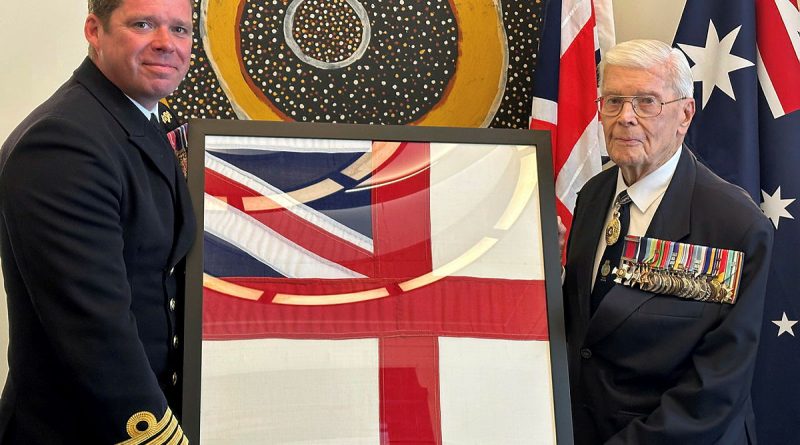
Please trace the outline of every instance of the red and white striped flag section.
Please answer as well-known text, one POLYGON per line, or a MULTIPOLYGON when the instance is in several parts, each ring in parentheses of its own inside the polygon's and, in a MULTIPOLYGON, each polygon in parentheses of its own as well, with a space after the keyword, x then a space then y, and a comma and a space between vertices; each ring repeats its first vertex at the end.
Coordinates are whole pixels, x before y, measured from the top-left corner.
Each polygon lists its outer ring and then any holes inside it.
POLYGON ((308 443, 354 445, 473 443, 500 444, 555 444, 554 415, 535 148, 522 146, 228 137, 211 136, 206 139, 204 278, 201 414, 201 443, 208 445, 308 443))
POLYGON ((577 194, 586 181, 601 170, 601 157, 605 152, 601 129, 597 117, 597 107, 594 101, 598 94, 596 66, 600 49, 606 50, 615 42, 611 0, 565 0, 561 1, 549 1, 546 5, 544 27, 534 80, 534 97, 532 107, 531 128, 551 131, 558 212, 566 226, 570 227, 577 194))

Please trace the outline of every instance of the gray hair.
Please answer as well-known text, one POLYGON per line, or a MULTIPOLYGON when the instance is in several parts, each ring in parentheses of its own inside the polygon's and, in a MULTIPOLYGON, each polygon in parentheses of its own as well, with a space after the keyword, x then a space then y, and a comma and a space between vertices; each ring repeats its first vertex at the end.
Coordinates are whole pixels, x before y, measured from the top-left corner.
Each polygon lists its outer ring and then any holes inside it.
POLYGON ((603 74, 606 66, 610 65, 629 68, 649 69, 658 66, 665 66, 668 77, 667 81, 679 96, 691 98, 694 92, 693 80, 690 67, 685 55, 678 49, 672 47, 661 41, 640 39, 619 43, 608 51, 604 56, 600 66, 601 82, 601 89, 603 84, 603 74))

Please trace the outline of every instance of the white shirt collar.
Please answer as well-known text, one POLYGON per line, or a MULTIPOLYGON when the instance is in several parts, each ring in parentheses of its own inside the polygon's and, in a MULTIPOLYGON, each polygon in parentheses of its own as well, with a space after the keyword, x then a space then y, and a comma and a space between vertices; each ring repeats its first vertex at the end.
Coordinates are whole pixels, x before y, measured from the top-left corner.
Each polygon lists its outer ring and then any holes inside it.
POLYGON ((158 112, 158 103, 156 103, 155 107, 149 110, 133 99, 126 95, 131 102, 143 113, 149 121, 151 114, 155 115, 157 120, 160 122, 160 118, 158 112))
POLYGON ((657 169, 639 180, 630 186, 626 185, 623 178, 621 168, 618 172, 615 196, 626 189, 633 203, 641 212, 645 213, 652 204, 661 196, 665 193, 667 188, 676 169, 682 150, 680 146, 673 156, 665 163, 657 169))

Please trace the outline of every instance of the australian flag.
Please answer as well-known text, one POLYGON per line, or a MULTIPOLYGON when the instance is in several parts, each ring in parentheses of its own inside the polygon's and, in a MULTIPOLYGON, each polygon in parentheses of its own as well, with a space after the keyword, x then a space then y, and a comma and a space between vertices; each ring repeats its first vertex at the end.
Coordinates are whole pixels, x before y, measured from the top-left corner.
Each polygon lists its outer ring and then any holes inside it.
POLYGON ((688 0, 674 42, 689 58, 695 83, 696 115, 686 142, 703 161, 724 178, 744 188, 761 207, 775 227, 775 238, 758 361, 753 388, 759 442, 767 444, 794 444, 800 435, 800 331, 800 294, 796 272, 797 256, 800 251, 800 225, 794 216, 800 212, 796 199, 800 194, 800 55, 800 14, 797 0, 688 0))

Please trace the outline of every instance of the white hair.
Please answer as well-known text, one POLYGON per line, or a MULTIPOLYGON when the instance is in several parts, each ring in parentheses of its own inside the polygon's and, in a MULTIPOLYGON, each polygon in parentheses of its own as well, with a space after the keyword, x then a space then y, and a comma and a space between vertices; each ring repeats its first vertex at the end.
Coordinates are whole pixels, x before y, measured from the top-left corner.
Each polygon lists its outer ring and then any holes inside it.
POLYGON ((665 66, 667 74, 667 81, 675 92, 680 96, 689 98, 693 97, 694 90, 693 85, 693 80, 690 67, 685 55, 678 49, 658 40, 637 39, 620 43, 609 50, 604 56, 600 66, 601 80, 601 88, 603 84, 603 74, 606 66, 610 65, 628 68, 650 69, 659 66, 665 66))

